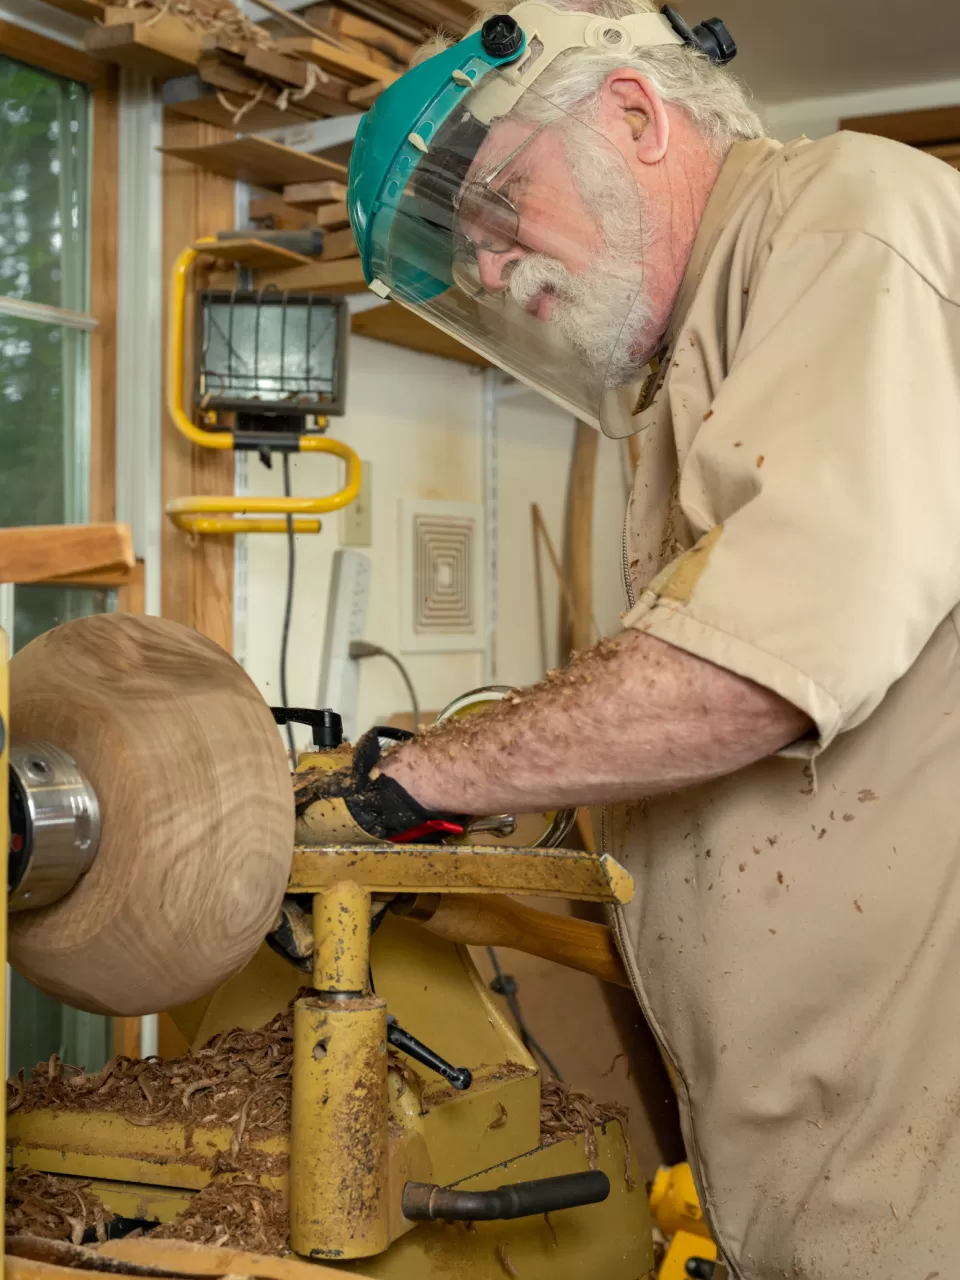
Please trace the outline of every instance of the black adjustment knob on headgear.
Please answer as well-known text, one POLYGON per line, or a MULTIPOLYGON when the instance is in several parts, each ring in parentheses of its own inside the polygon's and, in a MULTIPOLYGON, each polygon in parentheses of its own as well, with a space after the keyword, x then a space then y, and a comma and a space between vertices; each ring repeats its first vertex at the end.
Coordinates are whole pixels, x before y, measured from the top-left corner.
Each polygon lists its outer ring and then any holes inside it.
POLYGON ((524 41, 523 32, 516 20, 507 14, 497 14, 486 20, 481 29, 481 41, 484 51, 493 58, 506 59, 518 54, 523 47, 524 41))
POLYGON ((709 18, 694 28, 694 34, 698 39, 700 46, 711 60, 718 65, 726 65, 738 55, 736 42, 723 21, 718 18, 709 18))
POLYGON ((716 65, 724 65, 733 60, 737 53, 737 45, 724 22, 718 18, 710 18, 692 28, 671 6, 664 6, 661 12, 684 42, 702 52, 716 65))

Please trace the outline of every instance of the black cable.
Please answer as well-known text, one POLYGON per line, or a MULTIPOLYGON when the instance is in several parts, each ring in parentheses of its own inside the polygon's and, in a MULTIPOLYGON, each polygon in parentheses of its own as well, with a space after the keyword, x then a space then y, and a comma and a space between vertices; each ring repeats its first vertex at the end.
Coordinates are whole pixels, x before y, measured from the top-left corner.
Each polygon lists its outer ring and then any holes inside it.
POLYGON ((556 1080, 562 1082, 563 1078, 552 1060, 532 1034, 521 1012, 517 995, 517 984, 515 979, 503 973, 494 947, 488 945, 487 950, 496 975, 491 987, 495 992, 504 996, 515 1022, 522 1041, 527 1050, 537 1055, 543 1062, 556 1080))
POLYGON ((386 658, 397 668, 405 684, 411 704, 413 715, 414 731, 418 733, 421 723, 421 719, 419 703, 413 682, 406 668, 399 658, 391 652, 377 645, 364 641, 354 641, 350 644, 348 652, 351 659, 356 660, 378 656, 386 658))
MULTIPOLYGON (((290 704, 287 685, 287 660, 294 591, 295 572, 296 566, 293 516, 289 512, 286 517, 287 527, 288 560, 287 586, 282 633, 280 663, 280 685, 281 701, 284 708, 288 708, 290 704)), ((289 462, 289 454, 283 451, 282 458, 283 489, 285 498, 291 498, 291 488, 289 462)), ((296 751, 292 722, 288 720, 286 726, 287 737, 292 768, 296 766, 296 751)))

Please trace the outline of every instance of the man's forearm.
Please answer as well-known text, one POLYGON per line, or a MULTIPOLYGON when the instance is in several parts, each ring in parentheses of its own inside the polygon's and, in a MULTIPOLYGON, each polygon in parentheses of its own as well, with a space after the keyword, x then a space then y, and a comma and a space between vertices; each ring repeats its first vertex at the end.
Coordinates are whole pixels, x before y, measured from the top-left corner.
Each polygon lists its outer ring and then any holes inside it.
POLYGON ((394 752, 382 767, 427 809, 472 815, 517 812, 636 799, 729 774, 774 753, 811 730, 809 718, 771 691, 637 631, 629 631, 612 641, 605 641, 538 686, 516 693, 487 713, 445 725, 394 752))

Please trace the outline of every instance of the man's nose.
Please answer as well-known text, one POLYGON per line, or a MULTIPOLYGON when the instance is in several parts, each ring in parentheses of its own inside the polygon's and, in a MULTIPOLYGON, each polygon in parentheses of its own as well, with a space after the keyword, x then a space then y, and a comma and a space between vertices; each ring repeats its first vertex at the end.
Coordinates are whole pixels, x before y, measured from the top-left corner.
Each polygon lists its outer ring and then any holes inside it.
POLYGON ((518 244, 505 251, 497 252, 478 248, 476 252, 480 281, 485 290, 492 293, 503 292, 506 288, 509 280, 512 264, 520 260, 525 254, 523 247, 518 244))

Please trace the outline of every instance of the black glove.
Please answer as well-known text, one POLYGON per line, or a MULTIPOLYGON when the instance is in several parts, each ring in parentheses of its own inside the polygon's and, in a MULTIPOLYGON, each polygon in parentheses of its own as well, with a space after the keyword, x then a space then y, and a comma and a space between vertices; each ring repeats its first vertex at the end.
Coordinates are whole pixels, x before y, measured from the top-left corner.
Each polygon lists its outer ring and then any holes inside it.
MULTIPOLYGON (((371 778, 382 757, 381 740, 407 741, 415 736, 405 731, 375 726, 356 743, 351 766, 331 772, 320 769, 309 769, 294 775, 295 805, 298 818, 319 801, 341 801, 353 822, 366 834, 380 840, 396 842, 437 842, 447 835, 463 834, 467 818, 426 810, 394 779, 379 772, 371 778)), ((334 811, 330 817, 336 827, 334 811)))

